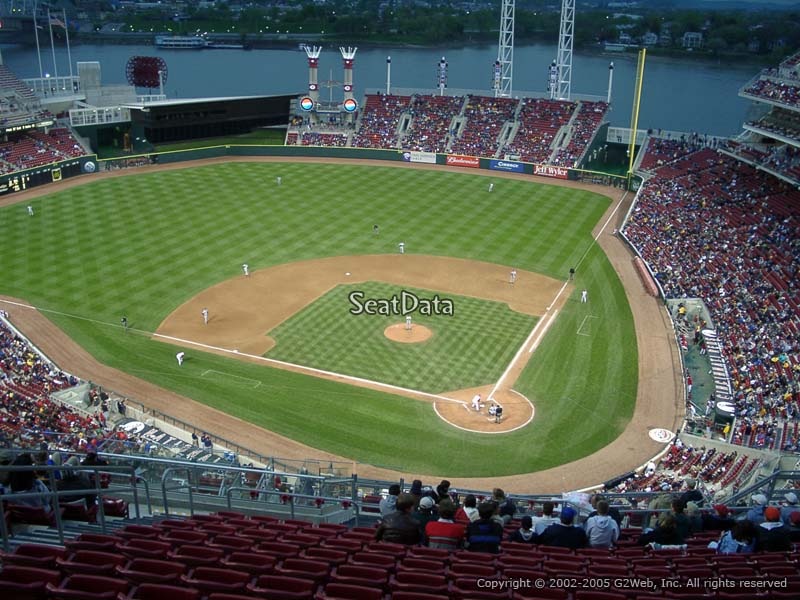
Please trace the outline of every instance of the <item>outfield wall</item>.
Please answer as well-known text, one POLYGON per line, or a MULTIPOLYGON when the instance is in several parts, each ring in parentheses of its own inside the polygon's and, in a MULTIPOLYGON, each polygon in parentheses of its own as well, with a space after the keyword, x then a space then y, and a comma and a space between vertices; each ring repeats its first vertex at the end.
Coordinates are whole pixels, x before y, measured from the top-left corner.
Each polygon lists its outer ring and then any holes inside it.
POLYGON ((88 155, 81 157, 60 161, 0 176, 0 196, 22 191, 38 186, 47 184, 85 173, 94 173, 97 169, 97 159, 95 155, 88 155))
POLYGON ((99 160, 101 168, 106 170, 143 164, 165 164, 214 158, 259 156, 292 158, 305 157, 389 161, 450 166, 479 170, 517 173, 553 179, 568 180, 619 187, 625 187, 626 177, 599 172, 491 158, 486 158, 464 155, 440 154, 394 150, 307 146, 233 145, 220 145, 201 148, 135 155, 99 160))

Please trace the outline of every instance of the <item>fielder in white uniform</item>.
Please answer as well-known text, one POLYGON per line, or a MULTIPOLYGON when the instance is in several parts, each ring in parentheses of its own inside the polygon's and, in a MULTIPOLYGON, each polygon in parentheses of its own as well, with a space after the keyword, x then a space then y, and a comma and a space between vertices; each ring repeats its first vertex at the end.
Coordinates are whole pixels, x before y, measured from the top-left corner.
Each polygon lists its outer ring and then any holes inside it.
POLYGON ((510 283, 513 284, 515 283, 517 276, 517 272, 515 269, 510 271, 510 283))
POLYGON ((249 276, 249 265, 246 263, 245 262, 242 266, 242 270, 243 270, 245 276, 249 276))
POLYGON ((406 317, 405 329, 409 332, 412 328, 412 318, 409 314, 406 317))
POLYGON ((481 396, 480 394, 476 394, 472 399, 472 407, 475 411, 480 412, 480 404, 481 396))
POLYGON ((183 360, 184 362, 185 352, 182 351, 178 353, 177 352, 176 357, 179 366, 182 366, 183 360))
POLYGON ((491 192, 493 191, 494 187, 494 183, 490 183, 488 187, 488 191, 491 192))
POLYGON ((588 291, 584 289, 581 293, 581 303, 587 303, 588 301, 587 292, 588 291))
POLYGON ((34 214, 34 210, 32 206, 28 204, 27 209, 27 214, 28 212, 29 216, 33 216, 34 214))
POLYGON ((203 318, 204 324, 208 325, 209 313, 209 312, 207 308, 203 308, 201 312, 203 318))
POLYGON ((404 242, 400 242, 398 245, 400 254, 404 254, 405 248, 405 244, 404 242))
POLYGON ((280 176, 279 175, 276 179, 277 184, 279 187, 282 183, 282 177, 280 176))

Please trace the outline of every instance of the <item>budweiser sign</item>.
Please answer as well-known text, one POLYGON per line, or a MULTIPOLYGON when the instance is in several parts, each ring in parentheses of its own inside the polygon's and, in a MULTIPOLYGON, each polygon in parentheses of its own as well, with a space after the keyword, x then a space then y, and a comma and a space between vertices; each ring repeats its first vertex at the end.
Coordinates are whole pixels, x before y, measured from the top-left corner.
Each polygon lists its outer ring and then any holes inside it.
POLYGON ((534 165, 534 175, 563 179, 568 179, 568 169, 562 167, 547 165, 534 165))
POLYGON ((446 165, 450 166, 454 166, 474 168, 478 168, 480 163, 479 158, 471 156, 455 155, 448 155, 446 158, 446 165))

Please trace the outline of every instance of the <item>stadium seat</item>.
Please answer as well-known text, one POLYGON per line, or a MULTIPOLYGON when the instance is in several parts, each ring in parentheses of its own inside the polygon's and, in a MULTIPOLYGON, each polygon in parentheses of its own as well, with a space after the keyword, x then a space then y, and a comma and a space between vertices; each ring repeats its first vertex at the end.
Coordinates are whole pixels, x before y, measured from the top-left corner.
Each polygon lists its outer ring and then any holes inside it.
POLYGON ((225 524, 214 522, 203 522, 196 525, 195 531, 203 532, 212 536, 221 535, 225 535, 227 536, 234 535, 238 532, 235 527, 229 524, 225 524))
POLYGON ((312 560, 301 558, 288 558, 283 561, 280 566, 275 569, 275 574, 287 577, 291 577, 309 579, 318 584, 324 583, 327 579, 330 572, 330 568, 327 562, 319 560, 312 560))
POLYGON ((127 563, 127 565, 116 567, 116 573, 117 577, 123 578, 134 584, 152 583, 153 584, 168 584, 179 581, 181 575, 185 574, 187 567, 183 564, 178 562, 148 559, 144 558, 135 558, 127 563))
POLYGON ((270 524, 279 523, 279 518, 267 515, 252 515, 250 518, 251 520, 263 525, 264 524, 270 524))
POLYGON ((171 549, 171 545, 169 543, 147 538, 131 538, 122 543, 118 543, 116 547, 118 552, 129 558, 150 558, 160 560, 166 558, 171 549))
POLYGON ((319 546, 322 540, 321 538, 312 535, 308 535, 301 533, 286 533, 281 536, 281 540, 285 542, 297 545, 304 549, 314 546, 319 546))
POLYGON ((575 593, 575 600, 626 600, 626 595, 623 593, 618 593, 593 590, 577 590, 575 593))
POLYGON ((344 539, 340 537, 325 539, 321 547, 344 551, 350 555, 363 549, 363 542, 355 539, 344 539))
POLYGON ((21 544, 11 553, 0 552, 0 561, 5 565, 12 565, 26 566, 44 569, 54 569, 56 566, 56 558, 64 558, 67 554, 66 550, 62 548, 37 544, 21 544))
POLYGON ((390 571, 394 570, 397 561, 393 556, 381 553, 367 552, 363 551, 349 555, 349 562, 355 565, 368 566, 382 568, 390 571))
POLYGON ((398 571, 395 575, 390 577, 389 586, 394 594, 402 591, 407 592, 425 593, 442 594, 446 595, 448 591, 448 582, 443 574, 439 574, 427 573, 419 571, 398 571))
POLYGON ((282 542, 264 542, 258 543, 253 550, 258 553, 269 554, 274 556, 280 559, 297 556, 301 550, 299 546, 292 544, 280 543, 282 542))
POLYGON ((133 589, 129 595, 117 599, 120 600, 200 600, 200 591, 192 588, 181 587, 173 585, 168 585, 145 583, 133 589))
POLYGON ((165 519, 155 524, 154 526, 159 529, 168 530, 178 529, 179 530, 194 530, 196 525, 187 520, 177 519, 165 519))
POLYGON ((481 577, 489 579, 495 577, 496 571, 494 567, 490 565, 482 565, 471 563, 451 563, 451 564, 447 572, 448 579, 453 580, 466 577, 481 577))
POLYGON ((336 583, 329 583, 315 595, 315 600, 382 600, 383 594, 381 590, 368 587, 342 584, 336 583))
POLYGON ((103 552, 114 551, 116 547, 116 543, 120 541, 117 537, 109 535, 84 533, 80 535, 74 540, 66 540, 64 544, 67 550, 71 551, 86 550, 98 551, 103 552))
POLYGON ((262 554, 256 554, 248 552, 234 552, 229 555, 220 561, 220 567, 246 572, 253 576, 258 576, 272 573, 275 568, 277 560, 274 556, 262 554))
POLYGON ((445 595, 416 592, 399 591, 392 594, 392 600, 449 600, 449 596, 445 595))
POLYGON ((343 524, 327 523, 319 523, 315 528, 331 530, 339 534, 346 532, 348 530, 347 526, 343 524))
POLYGON ((159 528, 151 526, 139 525, 131 524, 133 525, 127 525, 122 529, 116 532, 117 536, 124 539, 131 539, 138 538, 151 539, 155 540, 160 536, 162 532, 159 528))
POLYGON ((444 562, 449 562, 450 554, 448 550, 430 548, 422 546, 413 546, 408 549, 408 556, 411 557, 433 560, 438 560, 444 562))
POLYGON ((259 577, 255 583, 248 584, 246 587, 248 592, 260 598, 264 598, 268 600, 310 600, 313 596, 314 589, 316 585, 314 581, 310 579, 306 579, 273 575, 265 575, 259 577))
POLYGON ((124 594, 128 591, 129 585, 127 581, 113 578, 80 574, 82 575, 72 575, 66 578, 57 586, 48 582, 46 586, 48 597, 60 600, 116 600, 118 594, 124 594))
POLYGON ((262 542, 267 542, 276 541, 280 535, 278 532, 256 528, 251 528, 247 529, 238 530, 237 536, 250 540, 255 544, 262 542))
POLYGON ((115 572, 116 567, 126 562, 126 558, 119 554, 85 550, 80 550, 71 554, 68 559, 60 558, 56 558, 56 565, 64 574, 82 574, 106 576, 112 576, 115 572))
POLYGON ((211 542, 207 542, 206 545, 208 548, 221 549, 226 553, 237 552, 242 552, 249 551, 254 543, 251 540, 233 535, 217 535, 211 542))
POLYGON ((345 564, 337 567, 330 574, 329 581, 333 583, 361 586, 370 586, 379 587, 385 591, 388 587, 389 577, 389 573, 387 570, 373 567, 366 567, 358 565, 345 564))
POLYGON ((0 597, 5 599, 24 600, 38 600, 46 598, 47 594, 46 589, 46 584, 57 585, 62 577, 59 571, 8 564, 3 566, 0 576, 0 597))
POLYGON ((512 599, 553 600, 568 600, 569 594, 568 590, 556 588, 546 587, 541 589, 537 589, 534 587, 520 587, 520 588, 512 591, 512 599))
POLYGON ((169 543, 173 549, 183 545, 203 545, 208 538, 207 534, 200 531, 180 529, 174 529, 162 535, 158 539, 161 541, 169 543))
POLYGON ((215 565, 223 558, 224 552, 220 549, 213 549, 202 546, 183 546, 173 551, 169 552, 167 556, 171 560, 187 565, 188 567, 211 566, 215 565))
POLYGON ((460 563, 487 565, 494 565, 497 555, 488 553, 474 552, 467 550, 462 550, 451 553, 450 560, 451 566, 460 563))
POLYGON ((105 497, 102 499, 104 514, 109 517, 129 518, 129 505, 124 499, 105 497))
POLYGON ((472 577, 465 577, 454 580, 451 590, 451 595, 454 600, 499 600, 508 598, 509 593, 507 588, 499 588, 492 591, 487 585, 486 578, 472 577))
POLYGON ((336 566, 347 562, 349 556, 347 552, 319 547, 310 547, 300 553, 301 557, 325 562, 331 566, 336 566))
POLYGON ((199 590, 204 594, 209 594, 214 592, 233 593, 244 591, 245 587, 251 578, 248 573, 234 570, 209 567, 197 567, 188 574, 181 576, 181 582, 185 585, 199 590))
POLYGON ((73 502, 59 502, 59 505, 63 511, 62 516, 64 520, 80 521, 90 523, 96 523, 98 508, 97 503, 87 507, 85 500, 81 499, 73 502))
POLYGON ((229 522, 231 519, 235 519, 240 520, 247 519, 247 517, 244 513, 232 511, 217 511, 216 516, 221 517, 225 522, 229 522))
POLYGON ((248 595, 237 594, 219 593, 213 593, 208 596, 208 600, 252 600, 252 596, 248 595))
MULTIPOLYGON (((40 507, 38 508, 8 503, 7 509, 10 515, 12 523, 26 524, 31 525, 41 525, 51 527, 56 527, 55 515, 54 511, 50 511, 40 507)), ((61 514, 63 515, 65 509, 61 508, 61 514)))
POLYGON ((433 560, 429 560, 418 558, 408 557, 403 559, 398 570, 411 570, 444 575, 446 570, 446 564, 433 560))
POLYGON ((194 514, 189 520, 195 523, 220 523, 223 521, 223 517, 217 515, 211 514, 194 514))

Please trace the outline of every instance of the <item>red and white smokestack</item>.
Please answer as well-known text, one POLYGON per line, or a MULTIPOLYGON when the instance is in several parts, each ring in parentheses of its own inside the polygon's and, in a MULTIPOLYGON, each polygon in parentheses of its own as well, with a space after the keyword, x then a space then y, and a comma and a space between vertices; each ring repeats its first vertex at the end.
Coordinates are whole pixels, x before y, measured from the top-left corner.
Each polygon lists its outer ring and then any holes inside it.
POLYGON ((318 71, 318 60, 322 48, 315 46, 306 46, 304 48, 308 58, 309 74, 308 95, 313 100, 315 107, 318 102, 319 98, 318 71))
POLYGON ((344 100, 353 99, 353 65, 357 47, 340 47, 340 51, 343 59, 344 71, 343 92, 344 90, 344 100))

